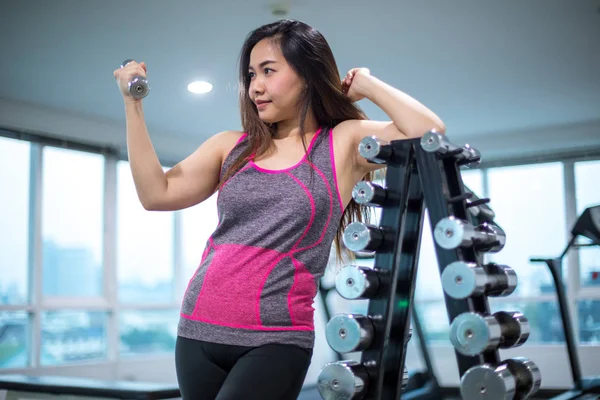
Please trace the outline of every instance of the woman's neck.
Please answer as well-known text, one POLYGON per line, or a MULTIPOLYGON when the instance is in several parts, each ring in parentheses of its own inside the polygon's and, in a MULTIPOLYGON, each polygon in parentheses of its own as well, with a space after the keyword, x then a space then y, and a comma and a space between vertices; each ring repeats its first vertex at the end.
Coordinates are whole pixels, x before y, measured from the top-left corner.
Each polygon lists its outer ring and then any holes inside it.
MULTIPOLYGON (((275 140, 281 140, 293 138, 300 138, 300 123, 299 118, 297 120, 289 121, 281 121, 277 123, 277 131, 273 138, 275 140)), ((316 119, 311 116, 307 116, 304 124, 305 130, 304 134, 310 134, 316 132, 319 127, 316 119)))

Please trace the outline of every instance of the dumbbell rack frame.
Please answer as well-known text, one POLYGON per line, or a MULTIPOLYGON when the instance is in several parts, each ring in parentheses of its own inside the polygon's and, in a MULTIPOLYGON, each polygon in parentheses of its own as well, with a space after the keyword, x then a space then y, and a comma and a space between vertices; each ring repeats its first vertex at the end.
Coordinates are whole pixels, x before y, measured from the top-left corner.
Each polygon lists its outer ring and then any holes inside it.
MULTIPOLYGON (((418 260, 425 208, 426 203, 432 231, 441 219, 452 216, 472 223, 470 214, 467 210, 465 190, 460 173, 461 161, 451 154, 444 155, 426 152, 421 146, 420 139, 391 141, 392 155, 387 161, 385 183, 388 201, 383 205, 379 227, 384 231, 384 237, 394 236, 393 243, 386 243, 376 251, 374 267, 381 279, 379 292, 369 300, 368 316, 374 323, 375 333, 371 346, 363 351, 361 362, 371 377, 364 399, 397 400, 402 396, 402 379, 406 355, 405 345, 409 331, 418 260)), ((450 323, 459 315, 466 312, 489 314, 489 304, 486 295, 476 296, 460 300, 444 295, 446 307, 450 323)), ((460 261, 481 264, 482 258, 473 246, 447 250, 435 244, 440 275, 451 262, 460 261)), ((466 356, 456 352, 460 377, 472 367, 485 363, 498 364, 502 361, 497 350, 490 350, 476 356, 466 356)))
POLYGON ((369 299, 368 315, 373 322, 375 334, 371 346, 362 352, 361 362, 369 374, 370 379, 365 399, 399 399, 402 393, 405 358, 405 345, 408 338, 419 251, 424 209, 423 195, 414 161, 414 150, 412 141, 391 142, 393 154, 387 165, 386 177, 388 201, 383 205, 379 226, 383 230, 386 238, 394 237, 393 242, 385 241, 382 247, 376 251, 373 269, 377 271, 380 279, 380 289, 377 294, 369 299))

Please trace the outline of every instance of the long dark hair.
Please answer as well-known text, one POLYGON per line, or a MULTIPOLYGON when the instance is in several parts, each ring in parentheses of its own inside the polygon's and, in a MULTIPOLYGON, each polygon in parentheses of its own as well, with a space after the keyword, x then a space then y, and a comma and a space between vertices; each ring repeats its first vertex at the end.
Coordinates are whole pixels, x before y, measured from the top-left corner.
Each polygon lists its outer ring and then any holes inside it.
MULTIPOLYGON (((304 126, 309 109, 316 119, 318 126, 329 129, 346 120, 358 120, 367 119, 363 111, 342 92, 341 79, 336 62, 330 47, 321 33, 307 24, 298 21, 285 19, 262 26, 249 33, 241 50, 239 62, 239 96, 242 126, 250 143, 226 171, 220 185, 224 183, 246 163, 251 153, 258 157, 271 150, 273 136, 277 130, 277 125, 265 123, 259 118, 257 110, 248 93, 250 82, 248 70, 251 52, 255 45, 263 39, 272 39, 278 44, 286 61, 306 85, 301 98, 300 134, 306 154, 307 150, 304 126)), ((368 209, 351 200, 344 212, 340 226, 336 234, 335 241, 338 260, 342 260, 343 255, 352 257, 351 252, 343 251, 342 240, 343 231, 350 222, 368 220, 368 209)), ((372 180, 370 173, 363 180, 372 180)))

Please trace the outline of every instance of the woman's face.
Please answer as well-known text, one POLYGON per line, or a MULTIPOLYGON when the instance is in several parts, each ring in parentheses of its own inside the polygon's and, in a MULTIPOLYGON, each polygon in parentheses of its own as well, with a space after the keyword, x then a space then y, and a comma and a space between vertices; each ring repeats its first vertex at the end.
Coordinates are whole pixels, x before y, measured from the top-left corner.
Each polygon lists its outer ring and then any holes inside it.
POLYGON ((251 99, 257 107, 259 118, 266 123, 275 123, 286 120, 297 118, 299 111, 301 94, 304 88, 304 83, 287 62, 284 57, 277 42, 270 39, 263 39, 255 45, 251 52, 249 70, 250 83, 248 92, 251 99))

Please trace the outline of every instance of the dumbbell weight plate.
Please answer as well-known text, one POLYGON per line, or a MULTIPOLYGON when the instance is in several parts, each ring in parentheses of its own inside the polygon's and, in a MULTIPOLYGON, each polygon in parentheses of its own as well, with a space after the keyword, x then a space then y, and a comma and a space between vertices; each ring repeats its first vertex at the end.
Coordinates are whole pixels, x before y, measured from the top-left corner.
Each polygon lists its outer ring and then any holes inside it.
POLYGON ((339 353, 347 353, 366 349, 371 343, 374 333, 373 325, 369 318, 363 315, 341 314, 333 317, 328 323, 326 327, 326 339, 330 347, 335 351, 339 353))
POLYGON ((322 369, 318 378, 317 385, 318 390, 323 400, 348 400, 361 399, 367 389, 368 381, 368 377, 362 366, 354 361, 341 361, 326 364, 322 369))
POLYGON ((358 148, 359 154, 364 158, 372 162, 377 163, 383 164, 390 158, 391 154, 391 148, 388 143, 379 139, 375 136, 370 136, 368 137, 364 137, 360 142, 358 148))
POLYGON ((382 206, 386 199, 386 191, 382 187, 371 182, 361 181, 355 185, 352 192, 352 196, 355 202, 362 205, 371 205, 382 206))
POLYGON ((420 143, 422 148, 427 152, 435 152, 439 150, 442 145, 443 138, 440 134, 436 132, 430 131, 424 135, 421 139, 420 143))
POLYGON ((489 364, 478 365, 467 370, 461 379, 460 388, 462 399, 469 400, 513 400, 516 390, 516 379, 504 364, 497 368, 489 364))
POLYGON ((343 241, 345 246, 352 251, 377 250, 383 241, 383 234, 381 230, 375 227, 371 227, 361 222, 353 222, 346 227, 343 234, 343 241))
POLYGON ((434 238, 436 243, 441 247, 448 250, 461 247, 466 238, 472 237, 472 228, 468 225, 465 224, 460 220, 452 216, 439 220, 434 230, 434 238))
POLYGON ((377 272, 371 269, 354 265, 349 265, 341 269, 336 276, 335 285, 337 292, 346 299, 352 300, 362 298, 366 298, 373 294, 377 291, 379 284, 379 280, 377 276, 377 272))
POLYGON ((450 339, 453 345, 460 354, 471 356, 480 354, 486 350, 498 346, 502 337, 501 326, 493 316, 483 316, 476 313, 468 312, 455 317, 451 325, 450 339))
POLYGON ((479 267, 474 263, 469 263, 461 261, 457 261, 447 265, 441 276, 442 286, 446 294, 451 297, 457 299, 462 299, 467 298, 475 294, 480 294, 485 292, 485 288, 488 278, 484 269, 479 267))

